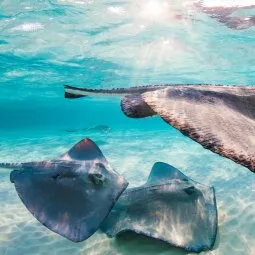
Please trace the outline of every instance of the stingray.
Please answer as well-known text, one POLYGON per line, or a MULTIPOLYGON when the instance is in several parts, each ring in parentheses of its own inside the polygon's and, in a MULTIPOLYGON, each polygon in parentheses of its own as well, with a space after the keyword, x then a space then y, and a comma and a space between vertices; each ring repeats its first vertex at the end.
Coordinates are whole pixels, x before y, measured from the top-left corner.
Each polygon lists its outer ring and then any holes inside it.
POLYGON ((98 125, 94 126, 82 129, 85 130, 95 132, 103 132, 108 133, 111 129, 109 126, 105 125, 98 125))
POLYGON ((113 96, 124 96, 121 102, 121 108, 126 116, 134 118, 141 118, 156 115, 161 116, 163 120, 203 146, 203 147, 246 167, 253 172, 255 171, 255 86, 233 86, 211 85, 162 85, 158 86, 149 86, 107 90, 101 89, 98 90, 65 86, 65 98, 76 98, 84 96, 113 96))
POLYGON ((255 10, 255 5, 251 3, 246 5, 239 1, 239 3, 231 3, 231 5, 228 4, 230 3, 214 3, 214 5, 212 0, 208 4, 204 1, 199 1, 194 4, 195 7, 200 11, 206 13, 212 18, 232 29, 240 30, 242 29, 246 29, 255 26, 255 15, 249 15, 241 16, 237 14, 234 14, 237 12, 249 10, 255 10))
POLYGON ((146 184, 139 187, 125 190, 100 228, 111 238, 125 232, 130 231, 164 241, 174 246, 183 248, 191 252, 198 252, 212 248, 215 241, 217 230, 217 211, 214 188, 205 186, 190 179, 172 166, 165 163, 158 162, 154 164, 146 184))
POLYGON ((84 240, 91 236, 99 227, 114 205, 120 195, 128 185, 124 178, 116 173, 109 164, 98 147, 89 139, 83 139, 69 150, 68 152, 58 158, 48 161, 13 164, 1 164, 2 167, 17 169, 11 172, 10 177, 11 182, 14 183, 17 193, 24 204, 37 220, 51 230, 75 242, 79 242, 84 240))

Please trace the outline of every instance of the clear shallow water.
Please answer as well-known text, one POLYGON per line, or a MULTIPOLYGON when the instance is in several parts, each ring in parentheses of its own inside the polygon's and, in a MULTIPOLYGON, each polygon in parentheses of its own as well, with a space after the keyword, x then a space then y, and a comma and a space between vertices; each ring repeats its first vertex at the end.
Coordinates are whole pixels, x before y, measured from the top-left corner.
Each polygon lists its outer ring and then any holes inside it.
MULTIPOLYGON (((21 1, 8 0, 0 2, 0 121, 0 161, 7 162, 36 160, 53 158, 64 152, 82 138, 89 137, 96 141, 113 167, 127 178, 132 186, 140 185, 145 181, 153 164, 157 161, 167 162, 182 170, 185 174, 198 181, 215 187, 216 191, 219 217, 219 232, 214 250, 203 254, 255 254, 255 219, 255 180, 253 174, 241 166, 206 150, 167 125, 159 118, 135 120, 126 118, 121 112, 118 99, 83 99, 70 101, 63 98, 63 83, 98 88, 128 87, 136 85, 171 83, 215 83, 251 85, 255 84, 255 33, 255 29, 233 30, 193 8, 190 1, 35 1, 21 1), (112 129, 108 132, 90 131, 86 129, 97 125, 107 125, 112 129), (180 12, 186 19, 175 19, 180 12)), ((173 248, 163 243, 134 235, 125 235, 118 239, 108 239, 103 233, 98 232, 85 242, 74 244, 51 232, 36 222, 21 203, 9 180, 9 171, 0 169, 0 254, 186 254, 183 250, 173 248)))

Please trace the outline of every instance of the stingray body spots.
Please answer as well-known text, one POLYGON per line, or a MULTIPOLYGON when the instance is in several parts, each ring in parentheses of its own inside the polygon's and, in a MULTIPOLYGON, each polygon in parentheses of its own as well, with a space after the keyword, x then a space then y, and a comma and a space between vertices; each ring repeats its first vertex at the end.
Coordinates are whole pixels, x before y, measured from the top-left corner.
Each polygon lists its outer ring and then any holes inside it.
POLYGON ((217 230, 217 210, 214 189, 195 182, 170 165, 158 162, 153 167, 150 175, 146 184, 136 188, 128 189, 123 193, 102 225, 102 229, 106 232, 108 236, 113 237, 127 231, 131 231, 164 241, 174 246, 180 247, 192 252, 198 252, 212 248, 215 241, 217 230))
POLYGON ((101 223, 108 214, 120 195, 128 185, 125 179, 112 169, 100 150, 90 139, 83 139, 62 156, 56 159, 48 161, 38 162, 22 163, 20 169, 12 171, 10 175, 10 179, 14 184, 18 194, 24 204, 37 220, 51 230, 75 242, 79 242, 84 240, 91 236, 99 227, 101 223))
POLYGON ((167 88, 153 92, 147 92, 142 95, 145 102, 165 121, 182 132, 186 136, 201 144, 205 148, 222 156, 224 156, 246 167, 253 172, 255 171, 255 146, 254 142, 255 136, 255 87, 213 86, 184 86, 182 87, 167 88))

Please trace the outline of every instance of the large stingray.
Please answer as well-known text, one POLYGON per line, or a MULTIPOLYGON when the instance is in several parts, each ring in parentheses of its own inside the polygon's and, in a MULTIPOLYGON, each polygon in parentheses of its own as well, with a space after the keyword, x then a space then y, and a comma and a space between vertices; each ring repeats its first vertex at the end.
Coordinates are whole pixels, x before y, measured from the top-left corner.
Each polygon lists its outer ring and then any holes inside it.
POLYGON ((127 186, 127 182, 112 169, 98 147, 90 139, 83 139, 62 156, 56 159, 48 161, 23 163, 17 164, 0 164, 4 167, 19 169, 11 172, 10 179, 14 184, 20 198, 27 208, 36 218, 40 222, 51 230, 75 242, 83 241, 93 234, 108 214, 120 195, 127 186))
POLYGON ((108 236, 112 237, 127 231, 131 231, 168 242, 172 245, 194 252, 211 249, 215 241, 217 230, 217 211, 214 190, 212 187, 207 187, 192 180, 173 167, 164 163, 159 162, 154 164, 151 172, 146 184, 139 187, 126 190, 121 196, 104 222, 101 227, 106 232, 108 236))
POLYGON ((127 88, 128 89, 97 90, 82 88, 78 88, 70 86, 65 86, 65 98, 76 98, 84 96, 120 95, 124 96, 121 102, 121 106, 122 110, 128 117, 137 118, 159 115, 168 123, 181 131, 184 135, 189 137, 199 143, 205 148, 228 158, 242 165, 255 172, 255 86, 231 86, 209 85, 168 85, 164 86, 151 86, 127 88))

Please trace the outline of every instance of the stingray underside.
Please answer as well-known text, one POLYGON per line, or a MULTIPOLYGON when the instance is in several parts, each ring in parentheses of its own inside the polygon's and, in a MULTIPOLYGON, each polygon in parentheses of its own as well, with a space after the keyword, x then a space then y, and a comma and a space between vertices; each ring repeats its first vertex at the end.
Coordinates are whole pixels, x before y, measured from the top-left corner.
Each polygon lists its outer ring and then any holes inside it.
POLYGON ((127 182, 111 168, 98 147, 90 139, 84 139, 62 156, 55 160, 25 164, 21 170, 14 170, 11 174, 11 180, 14 184, 18 194, 24 204, 37 220, 51 230, 75 242, 83 241, 94 233, 108 214, 120 195, 127 186, 127 182))
POLYGON ((192 86, 185 86, 171 87, 151 92, 144 93, 142 96, 145 102, 151 107, 153 111, 159 115, 168 123, 179 130, 185 135, 200 143, 203 147, 228 158, 246 167, 253 172, 255 171, 255 87, 249 86, 245 87, 237 86, 207 86, 196 85, 192 86))
POLYGON ((122 195, 104 222, 101 227, 107 234, 108 236, 113 237, 124 232, 131 231, 164 241, 174 246, 180 247, 190 251, 196 252, 211 249, 215 241, 217 230, 217 211, 214 190, 212 187, 208 187, 193 181, 173 167, 167 164, 158 162, 154 165, 150 175, 146 184, 140 187, 126 190, 122 195))

